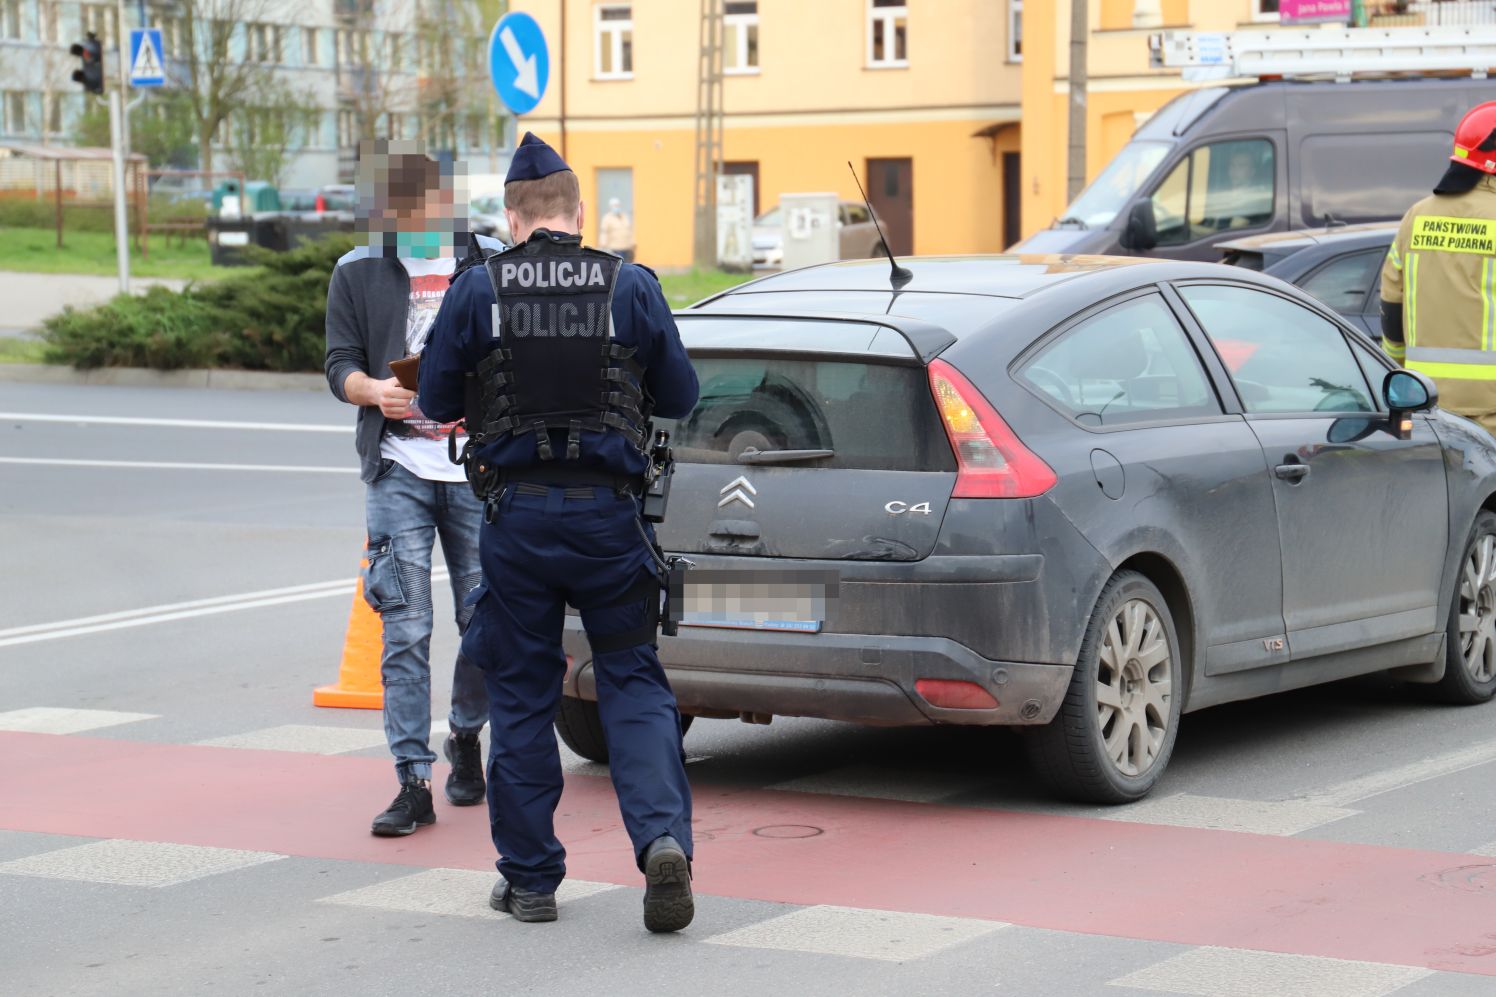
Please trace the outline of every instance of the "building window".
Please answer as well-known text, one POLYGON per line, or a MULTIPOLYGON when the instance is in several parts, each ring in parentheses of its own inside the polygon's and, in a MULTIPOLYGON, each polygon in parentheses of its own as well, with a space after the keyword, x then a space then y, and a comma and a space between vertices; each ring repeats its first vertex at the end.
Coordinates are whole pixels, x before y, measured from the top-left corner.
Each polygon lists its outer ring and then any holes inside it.
POLYGON ((81 27, 85 35, 90 32, 94 33, 105 48, 113 47, 115 10, 112 6, 97 4, 83 4, 79 7, 81 27))
POLYGON ((55 0, 42 0, 39 10, 42 40, 50 44, 56 44, 59 39, 59 29, 58 11, 59 3, 55 0))
POLYGON ((21 0, 0 0, 0 38, 21 40, 21 0))
POLYGON ((1023 0, 1009 0, 1008 7, 1008 60, 1012 62, 1022 62, 1022 16, 1023 0))
POLYGON ((907 67, 907 8, 905 0, 869 0, 868 17, 868 65, 879 67, 907 67))
POLYGON ((466 126, 467 149, 477 152, 487 151, 491 147, 489 125, 489 119, 486 115, 474 114, 467 117, 466 126))
POLYGON ((3 93, 3 129, 5 133, 13 135, 22 135, 27 132, 26 111, 26 104, 25 93, 18 91, 8 91, 3 93))
POLYGON ((387 69, 391 72, 401 72, 403 64, 403 39, 399 34, 391 33, 386 36, 387 54, 387 69))
POLYGON ((724 12, 723 71, 729 74, 749 74, 759 72, 759 20, 757 0, 726 0, 724 12))
POLYGON ((358 130, 355 112, 351 109, 344 108, 339 110, 337 114, 337 143, 339 147, 348 147, 356 145, 358 141, 358 130))
POLYGON ((595 77, 601 79, 626 79, 632 77, 632 33, 631 4, 609 4, 595 8, 595 77))
POLYGON ((1280 0, 1253 0, 1252 9, 1252 21, 1278 21, 1280 17, 1280 0))
POLYGON ((335 32, 335 61, 338 66, 364 66, 368 64, 368 32, 343 29, 335 32))
POLYGON ((61 135, 63 131, 62 96, 54 93, 47 95, 47 129, 50 135, 54 136, 61 135))
POLYGON ((246 24, 248 57, 251 61, 278 64, 282 62, 281 29, 279 25, 259 23, 246 24))
POLYGON ((312 27, 305 27, 303 31, 303 63, 308 66, 315 66, 319 64, 318 41, 319 37, 317 29, 312 27))
POLYGON ((398 140, 406 137, 406 114, 390 111, 387 115, 387 137, 392 140, 398 140))

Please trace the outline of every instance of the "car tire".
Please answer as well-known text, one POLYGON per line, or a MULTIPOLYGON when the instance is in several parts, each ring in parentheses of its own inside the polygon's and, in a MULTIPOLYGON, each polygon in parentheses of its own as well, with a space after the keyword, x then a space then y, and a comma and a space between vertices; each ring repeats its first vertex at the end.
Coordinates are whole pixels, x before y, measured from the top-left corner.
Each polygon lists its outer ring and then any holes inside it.
MULTIPOLYGON (((579 756, 598 763, 608 763, 609 755, 599 710, 598 702, 562 695, 555 721, 555 728, 563 743, 579 756)), ((692 715, 681 714, 680 718, 682 737, 688 731, 694 719, 692 715)))
POLYGON ((1451 609, 1447 627, 1445 675, 1432 690, 1438 699, 1449 704, 1470 705, 1488 702, 1496 693, 1496 515, 1484 510, 1477 515, 1456 568, 1451 609))
POLYGON ((1183 665, 1177 633, 1165 599, 1154 584, 1137 571, 1121 571, 1108 582, 1087 625, 1077 664, 1060 710, 1048 725, 1031 731, 1025 742, 1035 769, 1057 794, 1075 801, 1100 804, 1128 803, 1144 797, 1160 779, 1173 750, 1181 713, 1183 665))

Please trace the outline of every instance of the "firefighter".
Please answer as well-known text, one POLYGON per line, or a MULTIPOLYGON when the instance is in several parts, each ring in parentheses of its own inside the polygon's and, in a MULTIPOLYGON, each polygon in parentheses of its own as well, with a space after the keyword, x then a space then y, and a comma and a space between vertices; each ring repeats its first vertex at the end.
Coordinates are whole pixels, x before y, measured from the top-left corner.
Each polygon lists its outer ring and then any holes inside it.
POLYGON ((1388 354, 1408 368, 1435 379, 1442 407, 1478 421, 1489 430, 1496 431, 1496 101, 1480 104, 1464 117, 1457 128, 1451 162, 1432 194, 1415 204, 1404 217, 1383 268, 1381 292, 1383 344, 1388 354))

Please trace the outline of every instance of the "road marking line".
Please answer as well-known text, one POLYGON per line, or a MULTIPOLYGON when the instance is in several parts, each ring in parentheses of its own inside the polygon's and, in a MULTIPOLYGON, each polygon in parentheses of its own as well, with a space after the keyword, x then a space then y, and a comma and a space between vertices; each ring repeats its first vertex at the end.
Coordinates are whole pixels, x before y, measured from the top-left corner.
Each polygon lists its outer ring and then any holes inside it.
POLYGON ((117 711, 44 707, 31 707, 0 713, 0 730, 64 735, 78 733, 151 719, 157 719, 159 715, 117 711))
POLYGON ((1481 765, 1496 761, 1496 741, 1490 741, 1422 759, 1405 765, 1338 783, 1299 798, 1299 802, 1328 807, 1341 807, 1481 765))
POLYGON ((142 462, 74 459, 0 457, 0 464, 130 469, 176 470, 250 471, 255 472, 287 472, 357 474, 359 468, 336 466, 286 465, 261 465, 191 462, 142 462))
POLYGON ((1139 823, 1200 828, 1280 836, 1291 836, 1359 813, 1359 811, 1293 800, 1277 802, 1199 796, 1182 793, 1164 797, 1144 800, 1103 814, 1106 819, 1139 823))
POLYGON ((710 944, 782 951, 794 951, 895 962, 925 958, 1009 926, 1003 922, 817 904, 705 939, 710 944))
POLYGON ((296 752, 326 755, 332 755, 385 746, 387 742, 383 730, 311 725, 284 725, 195 742, 201 746, 296 752))
POLYGON ((1239 997, 1262 994, 1312 994, 1316 997, 1383 997, 1434 974, 1425 968, 1238 949, 1203 947, 1189 951, 1109 982, 1109 986, 1154 990, 1197 997, 1239 997))
MULTIPOLYGON (((0 647, 23 644, 198 617, 285 604, 353 593, 356 581, 346 580, 287 587, 143 608, 113 613, 0 630, 0 647)), ((431 577, 433 583, 450 579, 446 567, 433 569, 431 577)))
MULTIPOLYGON (((489 895, 498 878, 494 872, 443 868, 436 868, 320 899, 320 903, 395 911, 466 917, 490 918, 508 916, 489 907, 489 895)), ((557 900, 563 903, 622 888, 617 885, 566 879, 557 890, 557 900)))
POLYGON ((276 853, 169 843, 108 839, 87 844, 59 849, 0 864, 0 873, 32 877, 117 885, 160 888, 284 859, 285 855, 276 853))
POLYGON ((352 434, 356 428, 351 424, 293 424, 269 422, 252 422, 88 415, 76 415, 41 413, 0 412, 0 421, 143 426, 202 429, 218 429, 352 434))

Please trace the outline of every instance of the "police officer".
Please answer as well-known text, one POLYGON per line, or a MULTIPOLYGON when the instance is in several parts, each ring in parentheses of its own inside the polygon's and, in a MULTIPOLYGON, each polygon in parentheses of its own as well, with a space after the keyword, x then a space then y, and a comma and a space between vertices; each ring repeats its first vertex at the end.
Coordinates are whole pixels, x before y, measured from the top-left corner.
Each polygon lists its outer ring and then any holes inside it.
POLYGON ((1485 103, 1468 112, 1457 127, 1451 163, 1431 196, 1416 203, 1404 217, 1383 268, 1381 293, 1384 348, 1393 358, 1437 381, 1442 407, 1481 422, 1488 430, 1496 431, 1496 102, 1485 103))
POLYGON ((647 460, 648 416, 685 417, 697 401, 698 383, 654 273, 580 244, 584 215, 576 176, 551 147, 527 132, 506 176, 505 209, 515 245, 458 276, 446 295, 420 366, 419 387, 425 411, 435 419, 453 419, 464 413, 464 377, 474 373, 482 410, 467 415, 474 442, 468 471, 487 503, 480 547, 484 583, 469 597, 476 609, 463 642, 463 653, 484 671, 489 696, 492 744, 488 768, 488 803, 500 877, 489 902, 522 921, 554 921, 565 852, 554 833, 553 817, 564 783, 552 724, 567 667, 561 640, 565 605, 576 607, 591 645, 601 716, 622 817, 645 881, 644 922, 650 931, 677 931, 692 921, 690 791, 684 769, 679 714, 654 646, 660 591, 654 538, 641 518, 640 496, 647 460))

